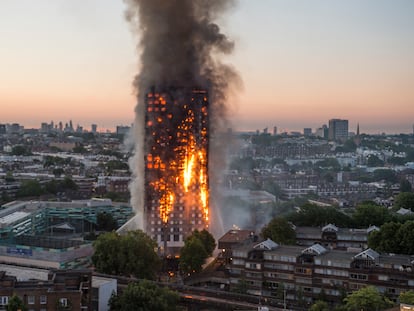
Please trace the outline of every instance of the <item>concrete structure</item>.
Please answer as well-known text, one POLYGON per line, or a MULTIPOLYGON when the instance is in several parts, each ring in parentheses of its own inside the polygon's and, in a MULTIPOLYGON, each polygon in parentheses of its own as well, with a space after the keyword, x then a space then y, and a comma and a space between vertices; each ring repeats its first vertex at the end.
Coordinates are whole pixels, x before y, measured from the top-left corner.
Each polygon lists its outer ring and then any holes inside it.
MULTIPOLYGON (((11 290, 25 286, 28 288, 41 288, 51 285, 50 280, 50 274, 57 274, 68 278, 68 274, 72 278, 81 275, 86 272, 89 276, 90 272, 86 270, 71 270, 66 272, 61 270, 57 271, 56 270, 40 269, 26 267, 13 265, 0 264, 0 283, 4 287, 0 287, 0 310, 3 311, 4 302, 7 302, 10 297, 8 294, 11 290)), ((103 311, 109 311, 108 303, 112 293, 117 293, 117 279, 93 275, 91 278, 91 289, 90 293, 91 305, 90 309, 82 309, 82 310, 103 311)), ((52 308, 47 309, 47 296, 46 298, 42 298, 45 303, 41 304, 40 308, 35 310, 56 310, 52 308)), ((81 310, 80 307, 71 309, 73 310, 81 310)), ((35 307, 28 305, 33 309, 35 307)))
POLYGON ((348 137, 348 120, 336 119, 330 119, 329 122, 328 136, 329 140, 335 140, 344 141, 349 138, 348 137))
POLYGON ((14 276, 7 275, 4 271, 0 271, 0 310, 4 310, 5 306, 13 295, 19 296, 23 301, 29 310, 52 311, 61 310, 91 310, 91 295, 92 275, 90 271, 86 270, 60 270, 49 272, 47 280, 37 281, 39 280, 28 280, 20 281, 14 276))
POLYGON ((360 251, 329 250, 318 243, 307 247, 299 246, 283 246, 268 240, 266 241, 245 243, 233 249, 232 262, 228 269, 230 276, 230 288, 237 287, 240 282, 246 282, 250 294, 259 295, 263 297, 284 297, 290 307, 307 307, 324 295, 324 300, 333 304, 340 303, 344 295, 369 285, 375 286, 382 294, 386 294, 390 299, 397 301, 399 294, 404 291, 414 290, 414 257, 406 255, 380 254, 371 249, 360 251))
POLYGON ((108 303, 113 293, 117 293, 117 279, 108 278, 97 276, 92 276, 92 310, 97 311, 108 311, 109 309, 108 303))
POLYGON ((0 237, 2 241, 9 240, 21 235, 36 235, 42 233, 50 232, 52 226, 61 224, 66 222, 70 224, 75 228, 75 232, 81 233, 88 232, 97 224, 97 215, 100 213, 107 213, 113 216, 120 226, 126 222, 132 215, 132 208, 126 204, 113 204, 111 200, 107 199, 92 199, 90 200, 84 200, 68 202, 30 201, 16 201, 3 205, 0 211, 0 237))
POLYGON ((311 136, 312 134, 312 129, 310 128, 304 128, 304 131, 303 129, 304 136, 311 136))
POLYGON ((370 232, 379 230, 377 226, 372 226, 366 229, 340 228, 332 224, 329 224, 321 228, 317 227, 297 227, 295 228, 297 244, 303 246, 310 246, 317 243, 328 249, 332 249, 349 250, 349 249, 362 251, 368 247, 367 240, 368 242, 368 236, 370 232))
POLYGON ((162 252, 166 255, 177 254, 179 249, 184 245, 185 238, 195 229, 201 230, 207 228, 209 221, 208 198, 208 149, 209 137, 208 96, 207 91, 198 89, 168 87, 160 90, 154 88, 146 94, 145 137, 145 179, 144 204, 146 229, 147 233, 157 241, 162 252))
POLYGON ((93 249, 91 242, 74 239, 87 232, 92 231, 97 223, 97 217, 99 213, 107 213, 112 215, 120 226, 128 220, 132 213, 132 208, 122 205, 113 205, 110 200, 95 199, 91 200, 70 202, 18 201, 4 205, 0 213, 0 261, 6 263, 16 263, 20 265, 36 267, 61 269, 81 267, 89 264, 93 249))

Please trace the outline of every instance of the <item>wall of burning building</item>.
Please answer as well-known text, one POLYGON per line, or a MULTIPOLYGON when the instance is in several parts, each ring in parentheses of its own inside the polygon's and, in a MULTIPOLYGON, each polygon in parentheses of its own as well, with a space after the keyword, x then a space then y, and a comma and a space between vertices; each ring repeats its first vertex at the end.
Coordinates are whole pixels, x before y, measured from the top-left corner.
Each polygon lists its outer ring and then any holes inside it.
POLYGON ((145 156, 144 205, 147 233, 157 241, 163 253, 167 255, 176 253, 184 244, 184 239, 196 229, 200 230, 208 228, 209 220, 208 191, 208 157, 209 135, 209 108, 208 93, 205 89, 167 87, 158 89, 153 88, 146 95, 145 132, 145 156))

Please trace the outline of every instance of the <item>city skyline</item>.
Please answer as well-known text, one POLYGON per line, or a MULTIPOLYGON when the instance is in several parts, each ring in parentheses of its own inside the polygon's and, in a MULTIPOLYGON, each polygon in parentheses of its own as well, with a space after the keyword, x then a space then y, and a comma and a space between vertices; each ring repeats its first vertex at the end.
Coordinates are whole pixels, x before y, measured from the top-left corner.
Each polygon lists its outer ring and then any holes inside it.
MULTIPOLYGON (((237 97, 231 97, 229 117, 235 130, 251 130, 278 127, 279 131, 302 131, 304 127, 317 128, 334 118, 349 119, 349 131, 355 131, 358 122, 362 133, 411 133, 414 120, 414 91, 409 83, 414 80, 414 17, 414 2, 401 0, 391 3, 387 1, 293 1, 289 2, 265 0, 258 2, 242 0, 220 25, 236 44, 235 53, 224 59, 239 71, 244 83, 237 97)), ((5 0, 0 3, 0 25, 3 30, 3 43, 0 49, 0 105, 2 112, 0 123, 19 123, 28 128, 37 127, 43 122, 72 120, 88 129, 92 123, 98 124, 98 129, 113 129, 118 125, 130 125, 133 121, 136 101, 131 86, 133 78, 139 67, 135 44, 137 40, 130 32, 124 17, 125 4, 120 1, 108 1, 103 4, 96 0, 82 1, 16 1, 5 0)))

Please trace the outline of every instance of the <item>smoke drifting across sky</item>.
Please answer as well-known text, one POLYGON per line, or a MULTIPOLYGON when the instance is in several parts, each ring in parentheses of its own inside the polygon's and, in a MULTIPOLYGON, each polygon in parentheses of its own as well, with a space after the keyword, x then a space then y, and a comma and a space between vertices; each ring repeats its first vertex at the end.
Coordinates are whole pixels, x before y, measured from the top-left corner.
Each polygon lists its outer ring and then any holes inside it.
MULTIPOLYGON (((139 38, 138 50, 140 54, 140 71, 135 78, 134 85, 137 95, 137 105, 135 109, 136 114, 132 136, 134 147, 134 155, 130 160, 130 164, 133 174, 133 181, 130 186, 131 192, 131 202, 138 215, 138 220, 142 220, 143 205, 144 173, 144 97, 151 87, 159 88, 174 87, 196 87, 209 89, 210 115, 210 138, 215 131, 220 130, 226 123, 226 97, 232 87, 239 84, 240 80, 235 70, 230 66, 220 61, 220 55, 229 54, 233 51, 234 43, 221 33, 219 27, 215 22, 219 17, 234 6, 235 1, 225 0, 123 0, 127 4, 126 17, 131 25, 133 31, 139 38)), ((210 156, 210 164, 219 163, 210 156)), ((140 222, 139 227, 143 228, 144 224, 140 222)), ((209 150, 214 150, 215 146, 211 146, 209 150)))

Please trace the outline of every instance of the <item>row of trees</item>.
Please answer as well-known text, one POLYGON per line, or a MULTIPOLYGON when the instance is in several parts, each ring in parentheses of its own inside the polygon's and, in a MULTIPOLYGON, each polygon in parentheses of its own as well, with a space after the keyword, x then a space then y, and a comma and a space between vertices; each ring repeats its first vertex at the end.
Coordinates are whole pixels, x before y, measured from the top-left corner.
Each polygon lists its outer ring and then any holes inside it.
POLYGON ((414 220, 411 220, 404 223, 390 222, 386 223, 380 227, 380 231, 374 231, 369 234, 368 239, 368 246, 373 249, 380 252, 403 254, 407 254, 411 255, 414 254, 414 220))
MULTIPOLYGON (((94 247, 95 251, 92 257, 92 261, 97 271, 102 273, 136 277, 142 279, 154 280, 161 268, 161 261, 156 251, 158 244, 141 230, 135 230, 122 235, 115 232, 110 232, 102 234, 94 241, 94 247)), ((181 249, 179 265, 182 272, 187 273, 201 272, 202 266, 207 258, 211 256, 216 246, 215 238, 206 230, 198 231, 196 230, 186 239, 184 247, 181 249)))
MULTIPOLYGON (((117 295, 112 296, 109 304, 112 311, 133 311, 138 310, 149 311, 153 310, 168 311, 172 311, 179 310, 178 306, 179 298, 178 294, 166 288, 160 287, 148 280, 155 280, 161 268, 161 260, 156 251, 158 244, 141 230, 130 231, 123 236, 113 231, 102 234, 94 241, 95 252, 92 257, 92 261, 97 271, 102 273, 126 276, 131 276, 145 280, 135 283, 129 284, 127 288, 117 295)), ((196 230, 186 239, 185 244, 181 251, 179 265, 183 273, 192 273, 201 271, 203 265, 207 257, 211 256, 216 246, 215 238, 206 230, 198 231, 196 230)))
MULTIPOLYGON (((354 212, 350 215, 345 214, 335 207, 326 207, 322 208, 316 205, 307 203, 302 206, 299 212, 289 214, 285 217, 277 217, 271 220, 262 230, 261 234, 263 238, 269 238, 278 243, 292 245, 296 244, 296 239, 295 232, 292 227, 292 223, 298 226, 302 226, 321 227, 327 224, 331 223, 343 228, 366 228, 372 225, 380 226, 380 231, 374 231, 370 233, 368 241, 368 246, 380 252, 384 252, 410 254, 414 254, 414 216, 410 215, 406 216, 397 215, 385 207, 377 205, 372 202, 364 202, 357 207, 354 212)), ((414 193, 401 193, 396 200, 395 206, 410 209, 414 208, 414 193)))
POLYGON ((17 198, 28 197, 35 197, 46 194, 53 194, 55 195, 60 192, 64 192, 68 190, 76 190, 79 188, 74 181, 70 177, 66 177, 62 180, 56 180, 54 179, 43 184, 36 180, 26 180, 22 181, 20 189, 17 191, 16 196, 17 198))
POLYGON ((371 201, 361 202, 356 208, 352 214, 346 214, 334 207, 326 207, 322 208, 316 205, 308 203, 301 206, 300 211, 288 214, 285 218, 298 226, 322 226, 331 223, 335 224, 340 227, 366 228, 371 225, 380 226, 391 221, 400 222, 404 222, 411 219, 410 216, 401 216, 395 213, 396 210, 403 208, 414 211, 414 193, 410 193, 400 193, 395 199, 393 210, 390 210, 386 207, 380 206, 371 201))
MULTIPOLYGON (((393 302, 379 292, 376 287, 372 286, 367 286, 351 293, 344 299, 343 304, 335 307, 334 310, 339 311, 351 311, 355 310, 374 311, 378 311, 387 309, 393 306, 393 302)), ((329 311, 333 308, 326 302, 322 300, 318 300, 310 307, 309 311, 329 311)), ((402 292, 399 297, 399 302, 407 304, 414 304, 414 291, 408 291, 406 292, 402 292)))

